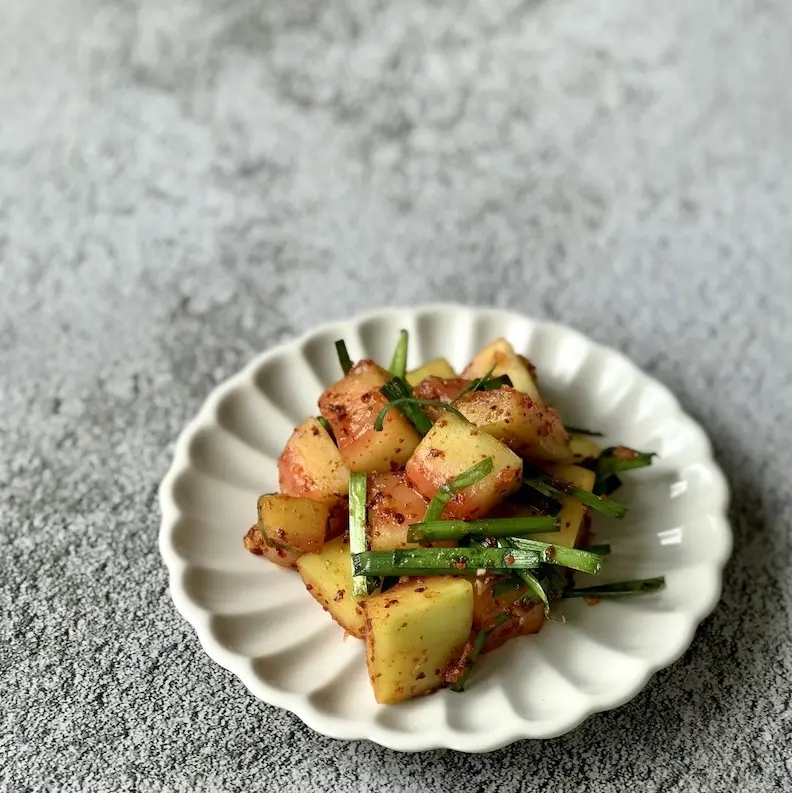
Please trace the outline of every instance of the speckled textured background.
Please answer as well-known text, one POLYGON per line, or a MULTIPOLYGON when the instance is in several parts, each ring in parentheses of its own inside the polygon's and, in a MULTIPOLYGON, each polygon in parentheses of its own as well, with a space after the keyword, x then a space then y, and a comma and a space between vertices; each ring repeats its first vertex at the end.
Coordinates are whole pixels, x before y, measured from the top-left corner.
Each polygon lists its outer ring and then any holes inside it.
POLYGON ((792 6, 789 2, 586 0, 172 0, 7 0, 0 10, 0 786, 3 791, 441 791, 455 789, 514 791, 771 791, 792 789, 792 579, 789 414, 792 403, 792 6), (723 601, 681 661, 657 675, 632 704, 593 718, 564 738, 472 757, 446 752, 402 756, 366 743, 340 743, 309 732, 296 718, 251 699, 235 678, 210 662, 172 606, 155 544, 159 518, 155 495, 178 432, 212 387, 260 351, 321 321, 379 305, 432 299, 501 305, 566 322, 624 351, 672 388, 711 434, 734 491, 735 554, 728 568, 723 601))

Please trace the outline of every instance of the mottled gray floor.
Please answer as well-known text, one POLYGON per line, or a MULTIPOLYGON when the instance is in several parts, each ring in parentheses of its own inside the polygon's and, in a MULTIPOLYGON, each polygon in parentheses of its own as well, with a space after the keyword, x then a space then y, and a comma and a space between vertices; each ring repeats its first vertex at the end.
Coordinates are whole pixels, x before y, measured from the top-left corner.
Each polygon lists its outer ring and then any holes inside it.
POLYGON ((771 791, 791 788, 792 570, 790 484, 792 241, 792 5, 785 1, 536 0, 279 0, 7 0, 0 9, 0 787, 4 791, 440 791, 458 788, 500 791, 771 791), (295 718, 251 699, 235 678, 210 662, 171 605, 155 544, 159 518, 155 494, 178 432, 212 387, 259 350, 321 321, 380 304, 430 299, 497 304, 564 321, 625 352, 670 386, 710 432, 734 490, 735 555, 727 570, 723 601, 681 661, 657 675, 632 704, 591 719, 567 737, 473 757, 447 752, 402 756, 366 743, 342 743, 314 735, 295 718))

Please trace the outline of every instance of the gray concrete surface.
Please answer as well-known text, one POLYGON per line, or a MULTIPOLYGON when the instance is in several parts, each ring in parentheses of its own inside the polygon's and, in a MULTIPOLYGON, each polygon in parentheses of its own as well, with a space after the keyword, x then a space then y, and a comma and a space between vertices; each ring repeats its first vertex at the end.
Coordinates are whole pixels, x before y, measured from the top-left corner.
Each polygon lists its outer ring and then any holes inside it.
POLYGON ((792 6, 788 1, 514 0, 172 0, 7 0, 0 10, 0 789, 4 791, 445 791, 763 791, 790 790, 792 713, 790 437, 792 318, 792 6), (521 744, 478 758, 443 751, 405 757, 364 742, 342 743, 314 735, 295 718, 251 699, 233 677, 210 662, 171 605, 156 545, 159 516, 154 495, 178 432, 212 387, 258 351, 322 321, 381 304, 431 300, 496 304, 563 321, 623 350, 671 387, 710 433, 733 488, 736 543, 721 604, 681 661, 660 673, 629 706, 593 718, 563 739, 521 744))

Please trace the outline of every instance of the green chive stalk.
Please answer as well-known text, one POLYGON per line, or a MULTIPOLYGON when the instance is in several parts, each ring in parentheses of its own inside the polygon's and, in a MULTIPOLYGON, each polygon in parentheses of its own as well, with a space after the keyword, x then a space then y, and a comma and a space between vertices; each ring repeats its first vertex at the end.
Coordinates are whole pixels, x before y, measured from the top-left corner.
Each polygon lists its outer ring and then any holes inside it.
POLYGON ((353 366, 353 363, 349 356, 344 339, 340 339, 335 341, 335 345, 340 364, 344 375, 347 375, 353 366))
POLYGON ((374 426, 376 431, 382 431, 385 416, 388 410, 395 406, 410 421, 421 436, 425 436, 433 426, 432 422, 416 403, 412 390, 408 383, 402 377, 393 377, 379 391, 389 400, 389 404, 382 409, 376 418, 374 426))
POLYGON ((366 577, 399 576, 450 575, 456 574, 473 575, 480 569, 505 572, 538 567, 541 560, 539 554, 533 550, 470 547, 466 548, 419 548, 398 549, 387 551, 352 552, 353 575, 366 577))
POLYGON ((356 555, 367 551, 366 520, 367 472, 352 472, 349 478, 349 545, 351 557, 352 575, 352 592, 354 597, 362 597, 370 594, 370 583, 367 578, 355 572, 354 560, 356 555))
POLYGON ((423 522, 432 522, 440 519, 445 508, 452 498, 460 492, 475 484, 493 471, 494 467, 492 458, 485 458, 464 471, 455 478, 439 487, 429 504, 423 522))
POLYGON ((604 433, 583 428, 573 426, 564 424, 564 428, 568 434, 572 434, 585 435, 595 437, 604 437, 604 433))
POLYGON ((489 635, 498 627, 508 620, 511 616, 506 612, 500 612, 494 619, 492 625, 480 630, 477 634, 471 651, 467 659, 464 671, 451 687, 451 690, 457 693, 463 692, 473 666, 478 658, 489 635))
POLYGON ((596 480, 593 492, 597 495, 608 495, 622 484, 617 474, 627 471, 650 466, 655 454, 642 452, 623 446, 605 448, 595 463, 596 480))
MULTIPOLYGON (((388 405, 384 406, 377 416, 374 424, 375 430, 382 431, 385 417, 388 411, 393 408, 397 408, 407 416, 404 406, 432 406, 442 408, 449 412, 453 413, 466 422, 469 422, 464 415, 455 408, 448 404, 437 400, 427 400, 410 397, 400 397, 390 401, 388 405)), ((431 429, 432 423, 430 419, 423 414, 426 422, 424 431, 411 419, 420 433, 424 436, 431 429)), ((385 386, 379 390, 386 396, 385 390, 385 386)))
POLYGON ((552 544, 525 538, 511 537, 506 541, 513 547, 527 551, 532 551, 539 554, 544 562, 591 574, 599 573, 603 560, 602 556, 583 550, 552 544))
POLYGON ((596 598, 607 597, 622 597, 631 595, 652 593, 664 589, 666 584, 664 576, 650 578, 618 582, 596 586, 569 589, 563 594, 563 598, 586 597, 596 598))
POLYGON ((507 537, 535 533, 556 532, 561 529, 557 518, 552 516, 532 516, 530 517, 496 518, 473 520, 447 520, 425 521, 409 525, 407 539, 412 542, 421 541, 436 541, 459 540, 466 536, 479 537, 507 537))
POLYGON ((404 378, 406 374, 407 364, 408 343, 409 335, 407 330, 401 329, 400 336, 393 354, 389 369, 393 377, 404 378))
POLYGON ((530 476, 524 480, 527 485, 540 493, 562 503, 564 495, 571 497, 599 512, 613 518, 621 519, 627 514, 627 507, 617 502, 594 494, 577 487, 566 481, 545 476, 530 476))
MULTIPOLYGON (((519 598, 520 601, 526 599, 530 593, 536 596, 544 604, 545 610, 545 614, 549 615, 550 606, 548 597, 541 583, 532 573, 527 570, 518 570, 513 573, 527 586, 528 591, 519 598)), ((512 549, 516 547, 513 541, 509 539, 501 539, 498 544, 501 548, 512 549)))

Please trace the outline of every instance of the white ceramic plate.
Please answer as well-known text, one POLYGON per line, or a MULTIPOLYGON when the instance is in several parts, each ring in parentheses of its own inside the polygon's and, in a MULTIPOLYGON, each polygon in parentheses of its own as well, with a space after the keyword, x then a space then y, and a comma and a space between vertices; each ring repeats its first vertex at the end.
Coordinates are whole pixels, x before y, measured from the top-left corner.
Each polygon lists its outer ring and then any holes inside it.
POLYGON ((569 328, 495 310, 439 305, 414 309, 382 310, 350 321, 321 327, 296 341, 268 351, 213 392, 195 420, 181 434, 171 469, 162 483, 160 549, 169 571, 172 597, 178 610, 191 623, 209 657, 238 676, 256 697, 293 712, 316 731, 341 739, 366 738, 400 751, 444 747, 473 752, 493 750, 521 738, 553 737, 568 731, 592 713, 616 707, 639 693, 652 673, 676 660, 689 646, 698 623, 713 609, 720 595, 722 568, 730 552, 731 535, 726 516, 727 485, 713 459, 707 437, 667 390, 618 353, 594 343, 569 328), (574 600, 562 605, 567 623, 547 623, 539 635, 517 639, 480 660, 464 695, 447 690, 397 706, 377 706, 367 678, 362 642, 348 638, 308 594, 297 574, 277 567, 243 550, 242 535, 255 521, 257 496, 277 489, 276 459, 295 424, 316 412, 319 393, 340 376, 333 341, 345 337, 352 358, 370 357, 387 363, 400 328, 410 330, 410 366, 442 354, 459 370, 484 343, 503 335, 536 364, 545 398, 558 407, 567 423, 602 430, 607 444, 618 442, 661 455, 653 467, 628 474, 617 498, 631 508, 624 522, 594 517, 595 540, 614 546, 598 582, 665 574, 668 588, 660 593, 600 603, 596 608, 574 600))

